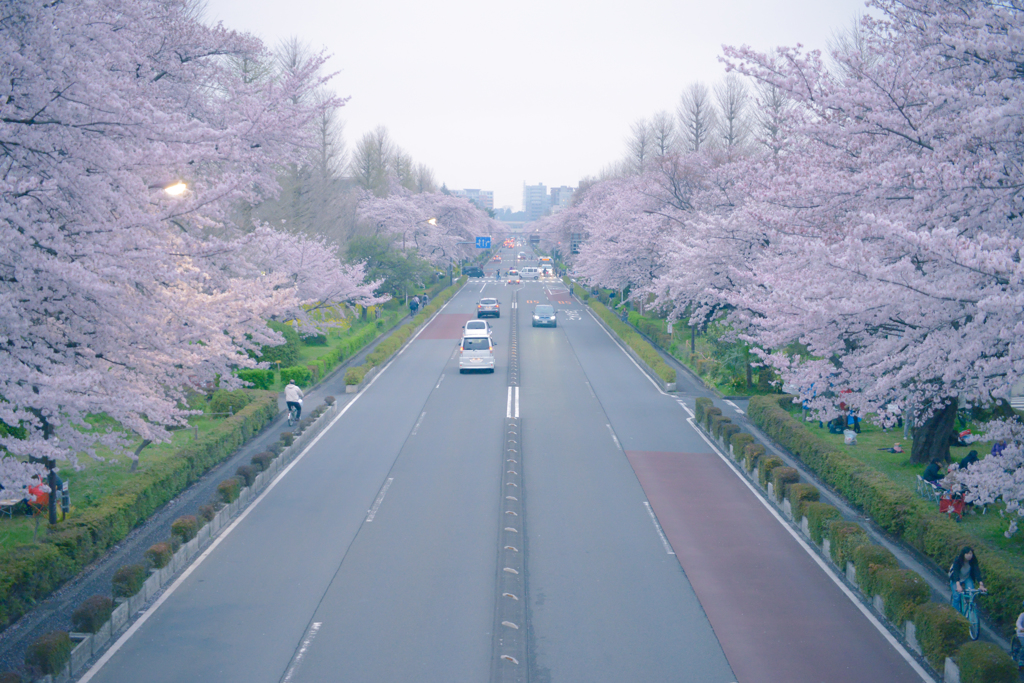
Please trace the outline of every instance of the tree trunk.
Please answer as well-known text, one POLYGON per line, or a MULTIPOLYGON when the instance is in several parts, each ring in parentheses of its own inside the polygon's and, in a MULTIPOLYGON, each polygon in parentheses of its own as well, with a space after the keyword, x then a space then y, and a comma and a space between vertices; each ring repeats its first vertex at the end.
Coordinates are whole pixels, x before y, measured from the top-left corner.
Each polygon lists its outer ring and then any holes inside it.
POLYGON ((748 392, 752 390, 753 386, 752 375, 752 367, 749 361, 746 365, 746 387, 748 392))
POLYGON ((953 430, 957 411, 957 401, 953 398, 950 404, 938 409, 922 422, 918 419, 919 426, 914 430, 911 462, 923 464, 929 462, 934 458, 939 458, 941 462, 948 462, 950 458, 950 436, 953 430))

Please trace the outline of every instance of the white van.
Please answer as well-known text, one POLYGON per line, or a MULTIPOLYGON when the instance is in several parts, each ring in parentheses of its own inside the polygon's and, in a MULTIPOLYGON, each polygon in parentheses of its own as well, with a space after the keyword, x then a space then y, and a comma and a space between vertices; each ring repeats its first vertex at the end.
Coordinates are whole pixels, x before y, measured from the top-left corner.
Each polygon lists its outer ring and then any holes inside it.
POLYGON ((493 373, 495 366, 495 359, 492 342, 488 330, 472 329, 467 329, 465 334, 460 343, 459 367, 461 374, 475 370, 480 370, 493 373))
POLYGON ((541 275, 541 268, 529 266, 528 267, 524 267, 520 270, 521 274, 524 279, 531 279, 538 280, 541 275))

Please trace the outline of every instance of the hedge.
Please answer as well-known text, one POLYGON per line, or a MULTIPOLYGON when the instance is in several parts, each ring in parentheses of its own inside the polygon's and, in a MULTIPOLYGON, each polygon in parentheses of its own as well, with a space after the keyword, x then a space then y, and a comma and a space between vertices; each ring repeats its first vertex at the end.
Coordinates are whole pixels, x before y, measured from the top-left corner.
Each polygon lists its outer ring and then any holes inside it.
POLYGON ((232 477, 224 480, 218 484, 217 489, 221 501, 228 505, 238 499, 240 488, 240 481, 236 478, 232 477))
POLYGON ((829 523, 836 520, 841 520, 842 516, 839 510, 830 504, 819 502, 811 502, 804 505, 804 514, 808 519, 808 525, 811 538, 818 546, 822 545, 824 538, 827 537, 829 523))
POLYGON ((786 466, 778 466, 771 469, 771 479, 776 500, 781 503, 785 497, 787 484, 796 484, 799 480, 799 472, 794 468, 786 466))
POLYGON ((706 431, 711 432, 711 420, 716 416, 722 416, 722 412, 721 409, 712 406, 705 409, 701 423, 704 427, 706 431))
POLYGON ((312 372, 305 366, 282 367, 280 372, 282 384, 288 384, 292 379, 299 387, 308 387, 312 380, 312 372))
POLYGON ((58 674, 70 660, 72 645, 68 632, 62 631, 53 631, 42 636, 33 642, 26 651, 25 662, 31 668, 36 669, 45 674, 58 674))
POLYGON ((724 423, 719 426, 719 435, 724 443, 728 444, 733 436, 741 431, 739 426, 731 423, 724 423))
POLYGON ((275 382, 275 374, 274 370, 268 369, 241 369, 236 372, 238 377, 244 381, 251 383, 256 389, 265 390, 271 390, 275 382))
POLYGON ((912 619, 917 607, 930 601, 930 589, 922 577, 912 570, 896 568, 886 568, 878 571, 874 579, 878 594, 883 598, 885 614, 891 623, 901 625, 906 621, 912 619))
POLYGON ((142 587, 146 579, 147 573, 146 567, 141 564, 134 564, 120 567, 115 573, 112 579, 112 590, 114 597, 129 597, 136 594, 142 587))
POLYGON ((253 455, 250 462, 251 462, 253 466, 258 467, 260 471, 265 471, 269 469, 271 463, 275 457, 274 453, 267 451, 253 455))
POLYGON ((651 370, 667 383, 676 383, 676 370, 668 366, 660 355, 650 343, 625 323, 602 303, 595 301, 587 302, 598 315, 647 365, 651 370))
POLYGON ((847 562, 854 562, 854 553, 857 548, 862 545, 870 544, 868 536, 858 524, 841 520, 835 520, 828 524, 827 536, 830 541, 830 553, 833 560, 840 569, 845 571, 847 562))
POLYGON ((774 468, 783 466, 784 462, 780 458, 773 456, 761 457, 757 459, 758 477, 761 487, 766 489, 768 483, 771 479, 771 473, 774 468))
POLYGON ((969 623, 963 615, 947 604, 931 602, 926 602, 916 608, 913 619, 916 631, 916 637, 922 648, 923 654, 932 667, 939 671, 943 670, 946 657, 953 657, 963 644, 970 640, 969 623))
POLYGON ((94 506, 86 508, 49 530, 43 543, 11 549, 0 554, 0 627, 5 626, 77 573, 84 567, 126 536, 128 532, 246 442, 277 414, 276 395, 263 395, 235 415, 219 422, 206 436, 177 448, 174 457, 149 465, 145 471, 137 472, 116 491, 94 506))
POLYGON ((734 456, 738 458, 742 457, 745 447, 750 444, 754 443, 754 437, 748 433, 742 432, 737 432, 731 436, 727 443, 732 447, 734 456))
POLYGON ((805 515, 806 506, 810 503, 819 501, 820 497, 820 492, 814 485, 806 483, 792 483, 785 487, 785 495, 790 501, 794 519, 798 521, 805 515))
POLYGON ((957 657, 961 683, 1015 683, 1019 680, 1017 666, 1009 655, 994 643, 976 641, 966 643, 960 647, 957 657))
POLYGON ((705 397, 696 397, 696 405, 694 415, 696 422, 702 423, 704 419, 704 413, 707 408, 713 407, 713 402, 711 398, 705 397))
POLYGON ((746 468, 748 472, 752 472, 757 465, 760 458, 766 453, 764 446, 758 443, 750 443, 744 449, 743 456, 746 468))
POLYGON ((171 534, 178 537, 184 543, 189 541, 196 537, 199 528, 199 524, 195 515, 185 515, 176 519, 171 526, 171 534))
POLYGON ((880 593, 879 580, 879 572, 884 569, 894 569, 900 567, 894 554, 884 547, 872 544, 857 547, 853 553, 856 570, 857 581, 863 593, 869 597, 880 593))
POLYGON ((985 601, 986 612, 1001 626, 1006 627, 1014 622, 1024 597, 1024 571, 980 539, 970 534, 937 510, 937 506, 918 497, 914 492, 899 486, 883 474, 846 453, 836 450, 832 444, 816 435, 791 416, 782 406, 782 402, 792 402, 792 395, 752 396, 748 406, 748 414, 751 420, 769 436, 789 450, 829 485, 892 536, 916 548, 944 570, 964 545, 975 548, 982 567, 990 598, 985 601))
POLYGON ((169 542, 158 542, 145 551, 144 555, 151 566, 158 569, 166 567, 171 561, 174 553, 169 542))
POLYGON ((732 424, 731 419, 721 414, 709 414, 709 431, 716 439, 720 438, 722 426, 725 424, 732 424))
POLYGON ((249 392, 242 390, 229 391, 221 389, 214 392, 208 404, 205 412, 215 414, 219 417, 225 414, 233 414, 237 413, 246 407, 252 400, 249 392))
POLYGON ((102 595, 95 595, 86 599, 72 614, 72 625, 76 632, 95 633, 110 619, 113 608, 113 601, 110 597, 102 595))

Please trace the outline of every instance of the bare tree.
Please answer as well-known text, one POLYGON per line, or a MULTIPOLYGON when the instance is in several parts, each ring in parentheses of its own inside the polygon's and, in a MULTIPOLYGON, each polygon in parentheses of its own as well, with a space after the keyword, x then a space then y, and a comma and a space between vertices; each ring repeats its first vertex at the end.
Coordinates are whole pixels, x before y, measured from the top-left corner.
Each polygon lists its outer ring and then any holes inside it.
POLYGON ((749 135, 748 111, 749 98, 746 86, 742 80, 735 74, 728 74, 722 82, 715 86, 714 92, 719 112, 717 129, 719 141, 731 160, 736 153, 744 151, 749 135))
POLYGON ((627 142, 627 152, 626 163, 630 173, 638 175, 643 173, 654 155, 654 142, 650 124, 644 119, 638 119, 631 125, 631 132, 627 142))
POLYGON ((400 148, 396 146, 390 160, 389 167, 400 185, 411 191, 415 191, 415 173, 414 164, 411 155, 400 148))
POLYGON ((773 156, 778 156, 785 143, 785 124, 791 105, 786 95, 777 87, 771 84, 762 82, 757 85, 757 97, 756 106, 753 117, 757 142, 771 152, 773 156))
POLYGON ((421 193, 433 193, 437 192, 437 186, 436 179, 432 170, 424 164, 421 163, 416 165, 414 170, 415 182, 414 192, 421 193))
POLYGON ((661 111, 654 115, 650 122, 650 126, 653 142, 654 152, 657 157, 664 157, 674 152, 678 142, 675 121, 671 114, 666 111, 661 111))
POLYGON ((372 131, 365 134, 359 141, 354 149, 349 167, 351 176, 357 185, 372 192, 378 196, 387 196, 389 188, 389 175, 396 148, 386 127, 380 125, 372 131))
POLYGON ((711 135, 715 127, 715 111, 707 86, 700 82, 693 82, 683 91, 677 111, 677 115, 680 123, 682 146, 686 152, 700 152, 709 144, 711 135))

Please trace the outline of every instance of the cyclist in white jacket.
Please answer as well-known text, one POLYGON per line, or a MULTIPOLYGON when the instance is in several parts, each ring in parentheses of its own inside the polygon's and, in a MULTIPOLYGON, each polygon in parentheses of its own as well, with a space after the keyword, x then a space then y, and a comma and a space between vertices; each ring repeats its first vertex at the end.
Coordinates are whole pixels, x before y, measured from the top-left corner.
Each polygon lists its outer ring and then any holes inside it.
POLYGON ((301 400, 304 395, 302 391, 295 383, 293 378, 285 388, 285 393, 286 403, 289 409, 294 408, 296 412, 296 420, 301 419, 301 400))

